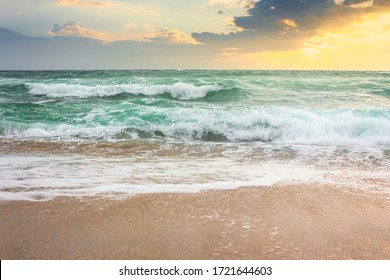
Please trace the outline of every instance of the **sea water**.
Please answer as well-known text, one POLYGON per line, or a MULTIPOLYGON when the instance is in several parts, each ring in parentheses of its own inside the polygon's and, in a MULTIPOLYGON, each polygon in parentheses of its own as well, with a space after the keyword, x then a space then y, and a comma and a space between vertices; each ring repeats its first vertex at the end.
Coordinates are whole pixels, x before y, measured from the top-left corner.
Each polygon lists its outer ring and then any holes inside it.
POLYGON ((386 193, 390 191, 390 72, 296 71, 216 71, 131 70, 123 71, 0 71, 0 200, 26 199, 31 200, 44 200, 59 196, 100 196, 121 197, 137 193, 160 192, 191 192, 210 189, 226 189, 244 186, 271 186, 275 184, 328 184, 386 193))

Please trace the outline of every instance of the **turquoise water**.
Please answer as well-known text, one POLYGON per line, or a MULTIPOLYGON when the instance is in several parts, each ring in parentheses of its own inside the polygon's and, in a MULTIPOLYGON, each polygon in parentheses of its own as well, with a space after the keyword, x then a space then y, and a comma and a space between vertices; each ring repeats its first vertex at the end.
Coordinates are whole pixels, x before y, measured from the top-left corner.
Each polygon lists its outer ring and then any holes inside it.
MULTIPOLYGON (((197 182, 225 186, 250 184, 228 176, 236 173, 239 162, 247 164, 249 170, 254 167, 253 173, 241 175, 252 178, 253 184, 261 184, 255 170, 262 163, 282 163, 291 166, 303 165, 307 170, 315 167, 328 168, 334 166, 377 171, 376 178, 388 173, 390 152, 390 72, 295 71, 215 71, 133 70, 129 71, 0 71, 0 141, 2 154, 11 162, 22 153, 34 156, 40 154, 93 157, 84 160, 102 164, 100 156, 129 157, 122 164, 141 162, 152 164, 139 172, 158 168, 167 162, 196 162, 194 166, 203 166, 202 161, 209 158, 218 159, 218 165, 231 161, 230 167, 225 166, 226 179, 213 177, 216 171, 195 180, 188 179, 193 175, 188 169, 188 177, 176 179, 170 168, 161 176, 167 176, 164 182, 137 181, 137 185, 148 186, 155 184, 164 185, 165 192, 178 186, 177 181, 188 182, 185 188, 190 189, 197 182)), ((26 180, 3 176, 2 188, 21 187, 26 180)), ((4 174, 19 168, 29 160, 23 159, 18 166, 3 162, 0 170, 4 174)), ((126 189, 136 185, 134 178, 126 181, 126 189)), ((69 170, 57 165, 59 175, 69 170)), ((74 159, 70 159, 76 164, 81 162, 74 159)), ((123 184, 117 183, 119 191, 123 184)))
POLYGON ((54 72, 0 72, 0 137, 60 139, 129 140, 139 138, 168 138, 184 140, 193 139, 204 141, 250 141, 296 143, 390 145, 390 73, 366 72, 311 72, 267 71, 58 71, 54 72))

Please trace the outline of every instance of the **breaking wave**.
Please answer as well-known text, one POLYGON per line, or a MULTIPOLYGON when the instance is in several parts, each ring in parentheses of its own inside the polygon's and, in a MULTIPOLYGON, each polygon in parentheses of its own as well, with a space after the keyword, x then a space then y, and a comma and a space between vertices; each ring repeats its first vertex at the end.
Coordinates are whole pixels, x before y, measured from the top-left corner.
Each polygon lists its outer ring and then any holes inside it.
POLYGON ((28 92, 33 95, 43 95, 52 98, 63 98, 67 97, 80 98, 103 97, 115 96, 121 94, 126 93, 134 95, 155 96, 169 93, 172 98, 182 100, 187 100, 203 98, 210 92, 215 92, 221 89, 218 85, 196 85, 189 83, 178 82, 170 85, 160 85, 130 84, 108 85, 92 85, 70 84, 58 83, 54 84, 42 83, 33 83, 27 84, 28 92))
POLYGON ((32 123, 9 122, 3 121, 0 134, 6 137, 39 138, 62 138, 119 140, 126 139, 149 138, 162 138, 185 139, 205 141, 230 141, 269 142, 291 144, 359 145, 390 146, 390 111, 386 109, 354 110, 345 109, 325 110, 316 110, 281 107, 265 107, 263 108, 244 108, 227 110, 217 109, 209 109, 177 108, 173 111, 169 108, 153 108, 140 110, 125 118, 119 116, 126 115, 126 108, 122 114, 108 110, 101 110, 82 118, 75 119, 68 123, 50 124, 42 122, 32 123), (108 123, 100 120, 110 119, 108 123))

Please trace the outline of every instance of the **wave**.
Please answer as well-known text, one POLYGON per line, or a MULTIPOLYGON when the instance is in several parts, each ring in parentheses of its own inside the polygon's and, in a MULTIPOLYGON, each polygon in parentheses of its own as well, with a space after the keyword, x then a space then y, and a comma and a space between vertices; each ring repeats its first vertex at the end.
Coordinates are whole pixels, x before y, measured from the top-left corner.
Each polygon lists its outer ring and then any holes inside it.
POLYGON ((28 92, 33 95, 43 95, 52 98, 62 98, 69 97, 80 98, 103 97, 115 96, 121 94, 126 93, 135 95, 154 96, 165 94, 170 94, 171 97, 176 99, 185 100, 197 99, 205 97, 210 92, 215 92, 221 89, 218 85, 197 85, 181 82, 180 82, 169 85, 160 85, 132 84, 110 85, 92 85, 70 84, 58 83, 54 84, 40 83, 31 83, 27 84, 28 92))
POLYGON ((118 110, 114 112, 109 108, 105 110, 101 109, 82 118, 76 118, 70 123, 52 124, 36 123, 4 122, 0 123, 0 133, 3 137, 40 138, 67 138, 104 140, 125 140, 143 138, 169 138, 185 140, 214 141, 221 142, 228 141, 235 142, 239 141, 293 144, 355 145, 390 146, 390 110, 384 109, 358 110, 341 109, 327 110, 318 110, 281 107, 266 107, 262 108, 221 109, 179 108, 173 110, 169 108, 143 108, 139 111, 133 111, 133 115, 123 118, 126 111, 125 107, 122 115, 118 110))
POLYGON ((231 110, 230 111, 210 110, 193 111, 181 110, 169 114, 170 124, 164 125, 158 124, 149 126, 154 131, 158 131, 166 137, 212 141, 254 141, 298 144, 361 145, 390 145, 390 110, 349 110, 345 109, 329 110, 312 110, 282 107, 267 107, 267 108, 231 110))

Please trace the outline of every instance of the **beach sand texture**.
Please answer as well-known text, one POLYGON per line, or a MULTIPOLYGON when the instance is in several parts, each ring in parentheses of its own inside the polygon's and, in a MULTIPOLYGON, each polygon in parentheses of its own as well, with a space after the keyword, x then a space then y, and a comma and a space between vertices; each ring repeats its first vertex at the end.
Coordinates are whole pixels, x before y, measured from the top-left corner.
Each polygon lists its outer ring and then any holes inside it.
POLYGON ((206 191, 195 194, 153 194, 139 195, 120 200, 115 200, 104 198, 79 199, 73 198, 58 198, 45 202, 12 201, 0 203, 0 259, 7 259, 390 259, 390 200, 386 196, 326 186, 275 186, 273 187, 243 188, 226 191, 206 191))

